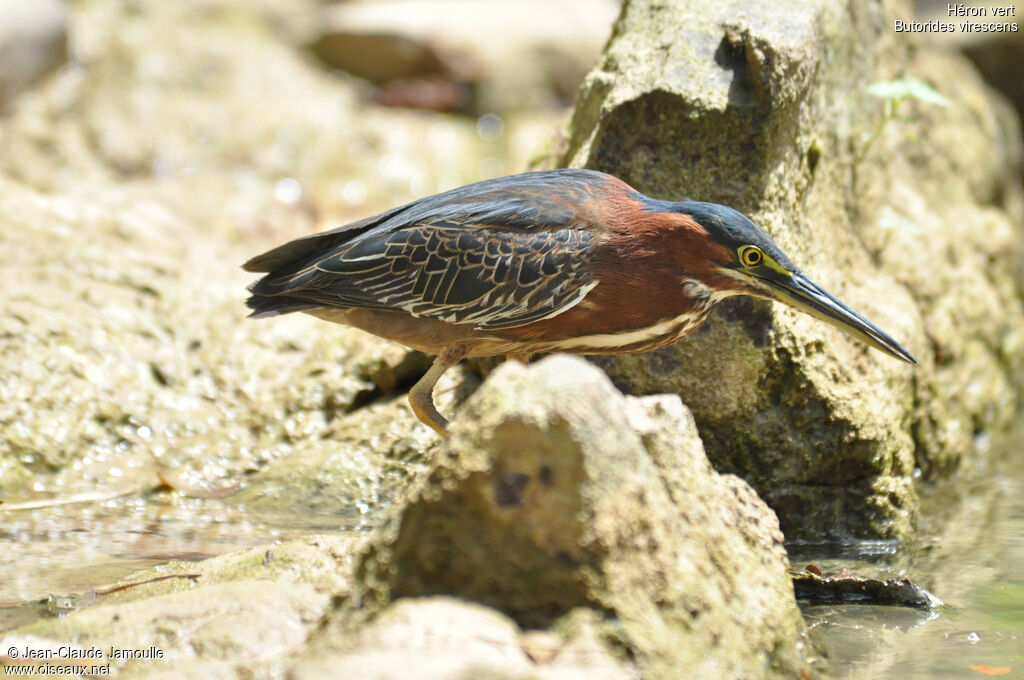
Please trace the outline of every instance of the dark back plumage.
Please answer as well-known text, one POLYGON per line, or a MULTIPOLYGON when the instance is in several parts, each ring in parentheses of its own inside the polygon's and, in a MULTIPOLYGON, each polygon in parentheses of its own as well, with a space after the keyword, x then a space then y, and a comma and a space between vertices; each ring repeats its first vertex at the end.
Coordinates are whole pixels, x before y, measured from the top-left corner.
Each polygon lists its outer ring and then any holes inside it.
POLYGON ((606 190, 610 176, 590 170, 558 170, 523 174, 484 181, 432 196, 333 230, 297 239, 249 260, 242 268, 267 274, 249 287, 252 294, 247 303, 256 316, 267 316, 322 307, 352 307, 395 311, 455 323, 471 323, 480 330, 516 327, 556 315, 578 303, 596 283, 587 272, 593 242, 601 233, 600 219, 586 209, 589 201, 606 190))

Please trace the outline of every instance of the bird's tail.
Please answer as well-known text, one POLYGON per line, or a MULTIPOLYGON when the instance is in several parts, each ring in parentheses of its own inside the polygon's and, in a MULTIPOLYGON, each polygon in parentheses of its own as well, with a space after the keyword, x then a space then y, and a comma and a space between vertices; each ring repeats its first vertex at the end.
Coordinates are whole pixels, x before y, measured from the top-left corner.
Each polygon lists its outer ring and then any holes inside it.
POLYGON ((252 295, 246 300, 246 304, 252 311, 249 318, 267 318, 290 313, 310 310, 320 305, 304 300, 282 296, 274 296, 252 295))

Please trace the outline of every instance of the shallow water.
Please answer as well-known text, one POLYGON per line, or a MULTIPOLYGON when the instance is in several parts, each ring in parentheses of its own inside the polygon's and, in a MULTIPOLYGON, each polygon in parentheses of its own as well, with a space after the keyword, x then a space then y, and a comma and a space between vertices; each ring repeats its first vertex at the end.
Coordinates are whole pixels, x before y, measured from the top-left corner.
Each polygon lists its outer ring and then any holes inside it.
POLYGON ((226 500, 188 498, 168 493, 148 497, 128 496, 96 502, 77 503, 26 510, 0 510, 0 633, 49 614, 40 602, 52 594, 60 596, 76 594, 118 582, 134 572, 173 560, 196 561, 231 551, 317 533, 357 528, 362 522, 361 516, 277 515, 258 516, 226 500))
POLYGON ((899 552, 891 545, 877 543, 851 547, 840 558, 819 548, 789 548, 794 568, 814 563, 828 573, 848 568, 859 575, 887 578, 906 577, 927 588, 947 605, 934 613, 896 607, 851 605, 802 605, 815 661, 823 676, 854 680, 885 678, 908 680, 999 677, 1024 678, 1024 471, 1013 459, 1016 451, 977 474, 971 482, 943 483, 924 490, 919 546, 899 552))

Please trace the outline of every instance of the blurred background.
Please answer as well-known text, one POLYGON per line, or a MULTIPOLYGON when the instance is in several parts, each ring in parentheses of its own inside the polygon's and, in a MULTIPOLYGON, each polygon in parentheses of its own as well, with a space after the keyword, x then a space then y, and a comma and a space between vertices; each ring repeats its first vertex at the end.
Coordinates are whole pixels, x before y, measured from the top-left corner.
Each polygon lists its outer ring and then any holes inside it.
MULTIPOLYGON (((233 184, 231 193, 264 193, 290 210, 304 209, 312 219, 342 219, 481 179, 519 171, 543 162, 554 151, 578 84, 597 58, 618 10, 618 0, 487 0, 482 2, 405 0, 329 3, 301 0, 250 3, 214 0, 175 3, 119 2, 3 1, 0 5, 0 101, 9 118, 35 117, 35 135, 51 134, 51 154, 64 154, 62 173, 48 173, 41 167, 25 167, 32 150, 5 135, 5 155, 12 175, 57 189, 89 160, 102 164, 107 179, 169 181, 208 173, 233 184), (44 102, 17 102, 40 79, 49 79, 44 102), (61 144, 57 134, 71 135, 78 131, 87 150, 61 144)), ((19 125, 6 126, 12 136, 19 125)))

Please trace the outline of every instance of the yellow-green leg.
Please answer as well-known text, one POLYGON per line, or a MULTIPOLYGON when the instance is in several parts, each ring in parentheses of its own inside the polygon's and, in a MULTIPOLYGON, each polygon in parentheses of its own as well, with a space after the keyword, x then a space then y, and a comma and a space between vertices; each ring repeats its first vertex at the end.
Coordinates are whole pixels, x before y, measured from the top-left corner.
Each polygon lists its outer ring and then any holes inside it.
POLYGON ((430 368, 423 376, 411 389, 408 397, 411 408, 419 420, 433 429, 443 437, 447 436, 448 421, 438 412, 433 399, 433 391, 437 382, 444 373, 466 356, 466 349, 459 347, 448 347, 435 360, 430 368))

